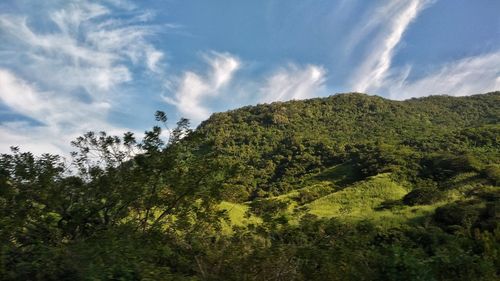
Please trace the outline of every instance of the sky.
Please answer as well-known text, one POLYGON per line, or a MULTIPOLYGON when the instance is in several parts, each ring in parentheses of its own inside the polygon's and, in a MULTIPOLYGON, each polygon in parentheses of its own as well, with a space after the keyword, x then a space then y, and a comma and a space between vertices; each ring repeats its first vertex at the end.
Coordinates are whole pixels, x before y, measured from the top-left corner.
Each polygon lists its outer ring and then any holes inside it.
POLYGON ((23 150, 38 154, 47 152, 66 155, 71 150, 70 141, 88 131, 105 131, 113 135, 129 131, 139 135, 155 124, 153 115, 156 110, 166 111, 172 125, 181 117, 189 118, 194 128, 213 113, 256 104, 321 97, 344 92, 361 92, 397 100, 440 94, 461 96, 500 90, 500 1, 494 0, 256 0, 249 1, 237 0, 145 0, 139 1, 117 0, 0 0, 0 153, 8 152, 10 146, 18 146, 23 150))

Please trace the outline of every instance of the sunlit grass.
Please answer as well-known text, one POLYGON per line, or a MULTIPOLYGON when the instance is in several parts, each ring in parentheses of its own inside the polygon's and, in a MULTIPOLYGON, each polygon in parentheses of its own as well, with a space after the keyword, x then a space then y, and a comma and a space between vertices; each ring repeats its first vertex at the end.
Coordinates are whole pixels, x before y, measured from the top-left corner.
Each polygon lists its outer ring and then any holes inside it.
POLYGON ((258 224, 263 221, 258 217, 253 215, 247 216, 249 207, 247 204, 241 203, 235 203, 223 201, 218 205, 221 209, 226 211, 229 220, 228 222, 224 221, 222 224, 224 233, 225 232, 230 234, 232 226, 245 226, 251 224, 258 224))
MULTIPOLYGON (((312 177, 305 182, 302 188, 271 198, 272 199, 288 202, 288 207, 282 214, 287 216, 290 224, 298 224, 302 216, 308 213, 323 218, 335 218, 346 222, 353 221, 368 220, 381 227, 393 227, 426 219, 439 207, 456 200, 464 198, 464 193, 477 186, 474 179, 476 174, 472 173, 460 175, 449 181, 454 187, 446 192, 447 196, 439 202, 428 205, 405 206, 401 200, 408 192, 408 186, 394 181, 389 173, 376 175, 361 181, 354 181, 351 168, 346 164, 336 166, 317 176, 312 177), (301 192, 318 190, 326 187, 331 188, 332 192, 309 203, 302 205, 297 201, 301 192), (346 176, 339 180, 338 176, 345 173, 352 173, 347 178, 352 184, 340 188, 338 183, 346 183, 346 176), (380 208, 383 202, 397 202, 393 207, 380 208)), ((220 207, 228 212, 229 222, 224 225, 225 231, 230 232, 232 226, 246 226, 250 224, 258 224, 263 221, 255 215, 248 216, 249 203, 239 203, 221 202, 220 207)))
POLYGON ((387 200, 394 200, 401 199, 407 193, 406 189, 391 180, 388 174, 382 174, 370 178, 364 181, 355 184, 344 189, 318 199, 306 205, 309 209, 309 213, 322 217, 366 218, 377 207, 383 202, 387 200))

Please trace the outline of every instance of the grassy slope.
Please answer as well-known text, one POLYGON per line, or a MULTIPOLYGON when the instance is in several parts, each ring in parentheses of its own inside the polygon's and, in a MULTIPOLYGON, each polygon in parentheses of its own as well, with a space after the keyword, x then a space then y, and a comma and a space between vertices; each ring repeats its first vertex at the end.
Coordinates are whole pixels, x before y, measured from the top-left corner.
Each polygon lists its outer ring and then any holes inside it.
POLYGON ((387 200, 394 200, 401 199, 407 192, 404 188, 391 180, 388 174, 381 174, 354 184, 344 189, 318 199, 306 205, 309 209, 309 213, 322 217, 329 217, 362 218, 367 216, 373 209, 377 207, 383 202, 387 200))
MULTIPOLYGON (((407 192, 407 190, 390 179, 389 174, 382 174, 371 178, 364 181, 358 182, 345 188, 322 197, 310 203, 304 205, 306 212, 320 217, 341 217, 344 219, 361 219, 376 216, 374 209, 380 205, 383 201, 401 199, 407 192)), ((258 223, 258 218, 254 217, 247 218, 245 214, 248 210, 247 204, 242 204, 223 202, 220 208, 227 210, 229 218, 232 224, 240 226, 250 223, 258 223)), ((294 215, 293 210, 300 205, 293 199, 299 194, 299 190, 295 190, 289 193, 274 197, 276 199, 289 201, 290 205, 287 211, 291 216, 299 216, 305 213, 304 211, 294 215)), ((303 188, 301 190, 312 189, 317 188, 318 185, 327 185, 327 181, 318 182, 315 179, 310 185, 303 188)), ((389 210, 385 213, 391 213, 389 210)))
POLYGON ((231 226, 245 226, 251 224, 259 224, 261 221, 261 219, 253 215, 247 216, 249 207, 245 204, 222 201, 219 205, 221 209, 226 211, 229 221, 230 222, 223 222, 222 226, 225 233, 231 233, 231 226))
MULTIPOLYGON (((332 193, 321 197, 311 202, 301 205, 296 199, 300 191, 315 189, 322 185, 331 185, 338 187, 334 184, 340 182, 338 177, 326 181, 324 172, 318 177, 314 177, 305 183, 305 187, 272 198, 286 201, 290 204, 286 214, 292 219, 291 223, 298 221, 301 216, 308 213, 325 218, 334 218, 346 221, 371 220, 381 226, 389 227, 407 223, 422 218, 431 213, 438 207, 450 202, 463 198, 462 191, 467 190, 473 174, 463 174, 455 178, 454 182, 460 182, 461 188, 451 189, 446 199, 431 205, 423 205, 411 206, 397 205, 391 208, 380 208, 382 203, 391 201, 398 202, 409 192, 405 187, 391 179, 390 174, 381 174, 353 183, 342 188, 334 188, 332 193)), ((239 203, 221 202, 221 208, 227 211, 231 226, 242 226, 261 223, 261 219, 253 215, 249 217, 246 214, 249 208, 246 203, 239 203)), ((330 175, 338 175, 333 171, 349 171, 344 167, 335 167, 326 171, 330 175)), ((345 174, 342 174, 342 179, 345 179, 345 174)), ((229 225, 224 226, 229 230, 229 225)))

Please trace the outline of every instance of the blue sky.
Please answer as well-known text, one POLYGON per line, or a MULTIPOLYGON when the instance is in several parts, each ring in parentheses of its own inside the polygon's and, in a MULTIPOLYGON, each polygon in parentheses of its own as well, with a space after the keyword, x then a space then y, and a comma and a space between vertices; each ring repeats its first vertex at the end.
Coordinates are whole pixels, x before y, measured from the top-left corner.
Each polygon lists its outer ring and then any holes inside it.
POLYGON ((101 130, 116 134, 131 131, 140 134, 152 125, 154 110, 164 110, 172 122, 181 117, 190 118, 194 126, 214 113, 246 105, 325 96, 341 92, 359 91, 398 100, 435 94, 466 95, 500 90, 500 0, 373 0, 289 0, 222 1, 158 0, 131 1, 123 0, 92 1, 88 0, 2 0, 0 4, 0 152, 6 152, 12 144, 37 153, 47 152, 67 154, 71 149, 69 142, 86 131, 101 130))

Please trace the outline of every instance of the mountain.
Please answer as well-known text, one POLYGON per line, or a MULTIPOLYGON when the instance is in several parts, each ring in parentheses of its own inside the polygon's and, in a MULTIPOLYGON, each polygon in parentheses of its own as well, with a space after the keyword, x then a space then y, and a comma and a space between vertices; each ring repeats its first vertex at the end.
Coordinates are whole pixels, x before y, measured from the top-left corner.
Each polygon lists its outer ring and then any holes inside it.
MULTIPOLYGON (((369 165, 360 153, 373 154, 368 150, 384 150, 388 153, 405 153, 407 158, 411 155, 418 158, 435 153, 443 153, 459 155, 470 153, 488 163, 498 159, 497 137, 499 132, 500 104, 499 91, 488 94, 464 97, 434 96, 404 101, 394 101, 375 96, 353 93, 301 101, 279 102, 263 105, 251 106, 223 113, 216 113, 200 125, 197 131, 204 139, 203 145, 209 148, 211 157, 219 158, 233 174, 224 182, 229 190, 239 189, 233 200, 246 200, 261 196, 282 194, 299 187, 304 177, 317 173, 329 167, 348 162, 353 166, 369 165)), ((364 176, 377 174, 373 167, 365 167, 364 176)))
POLYGON ((0 158, 0 280, 497 280, 500 276, 500 92, 463 97, 437 96, 398 101, 358 93, 340 94, 324 98, 249 106, 213 115, 192 131, 187 119, 181 119, 167 141, 163 138, 161 125, 167 125, 167 114, 158 111, 155 116, 160 125, 152 127, 140 141, 129 132, 122 137, 90 132, 72 142, 75 150, 71 164, 55 154, 38 156, 16 149, 0 158))

